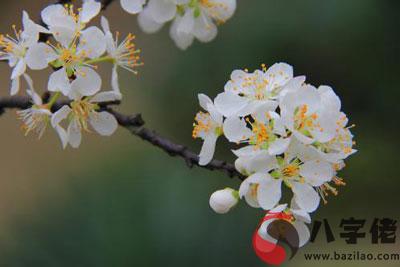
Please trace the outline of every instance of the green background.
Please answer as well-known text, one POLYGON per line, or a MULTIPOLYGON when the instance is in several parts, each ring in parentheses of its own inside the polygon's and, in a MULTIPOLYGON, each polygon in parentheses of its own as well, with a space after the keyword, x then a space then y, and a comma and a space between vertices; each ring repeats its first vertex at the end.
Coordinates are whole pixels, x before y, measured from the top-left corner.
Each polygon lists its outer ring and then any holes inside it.
MULTIPOLYGON (((134 32, 145 63, 137 77, 121 71, 121 86, 126 98, 119 110, 128 113, 142 112, 148 127, 199 152, 201 141, 191 139, 193 117, 199 108, 196 95, 203 92, 214 98, 221 91, 232 70, 246 67, 252 70, 262 63, 269 65, 282 61, 293 65, 296 75, 306 75, 308 83, 331 85, 342 99, 343 109, 357 126, 353 131, 356 137, 358 153, 350 158, 341 174, 347 183, 337 197, 329 197, 329 203, 312 215, 314 220, 328 219, 337 241, 327 244, 322 230, 315 242, 304 247, 286 266, 377 266, 378 262, 331 262, 305 261, 303 253, 334 252, 399 252, 400 241, 391 245, 372 245, 368 231, 375 217, 399 218, 399 123, 399 22, 398 13, 400 2, 385 0, 238 0, 237 12, 227 24, 220 27, 217 39, 209 44, 196 43, 185 52, 178 50, 169 37, 167 26, 158 34, 148 35, 138 30, 136 18, 125 13, 116 1, 105 13, 114 29, 123 33, 134 32), (351 217, 366 219, 366 238, 357 245, 347 245, 339 236, 341 219, 351 217)), ((208 206, 209 194, 227 186, 238 188, 240 181, 230 179, 222 173, 195 168, 190 170, 181 159, 171 157, 133 136, 122 127, 111 138, 102 138, 90 133, 85 135, 80 149, 63 151, 55 133, 49 130, 41 141, 31 137, 25 138, 19 127, 14 110, 1 117, 0 146, 0 266, 12 267, 27 266, 122 266, 265 266, 254 254, 251 247, 251 237, 263 213, 242 203, 227 215, 216 215, 208 206)), ((10 32, 12 23, 19 25, 21 12, 25 8, 36 20, 40 11, 48 2, 27 0, 15 1, 2 0, 0 32, 10 32)), ((8 94, 10 70, 3 63, 0 70, 2 97, 8 94)), ((224 140, 217 147, 217 157, 231 161, 230 145, 224 140)), ((47 81, 42 72, 31 72, 38 88, 44 88, 47 81)), ((109 65, 103 68, 105 90, 109 85, 109 65)), ((398 266, 398 260, 378 263, 387 266, 398 266)))

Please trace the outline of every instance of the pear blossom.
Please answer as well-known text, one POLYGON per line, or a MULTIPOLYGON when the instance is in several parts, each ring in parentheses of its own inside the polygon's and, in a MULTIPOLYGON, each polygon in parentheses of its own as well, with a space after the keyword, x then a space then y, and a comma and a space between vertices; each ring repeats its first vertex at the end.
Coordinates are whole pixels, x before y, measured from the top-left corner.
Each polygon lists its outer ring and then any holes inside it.
POLYGON ((85 0, 78 14, 74 10, 74 5, 65 5, 58 4, 50 5, 41 11, 41 16, 43 21, 48 27, 51 33, 55 39, 65 47, 68 47, 85 27, 93 18, 97 16, 101 9, 101 3, 94 0, 85 0))
POLYGON ((170 30, 170 35, 178 47, 185 51, 193 42, 195 38, 202 42, 211 42, 216 36, 218 31, 216 24, 222 24, 232 17, 236 9, 236 0, 149 0, 148 4, 138 16, 138 22, 143 31, 150 33, 154 33, 161 29, 164 24, 169 21, 173 21, 170 30))
POLYGON ((50 62, 53 67, 60 68, 49 76, 48 90, 52 92, 62 92, 67 97, 74 84, 85 85, 86 91, 84 95, 92 95, 101 88, 101 78, 97 73, 89 62, 99 58, 106 50, 106 45, 104 33, 98 28, 94 26, 84 29, 86 23, 98 13, 100 9, 100 3, 90 0, 86 0, 79 14, 75 14, 72 6, 52 5, 46 8, 42 12, 42 19, 49 27, 50 31, 58 42, 57 45, 38 43, 31 48, 28 52, 32 69, 44 69, 50 62), (71 81, 72 76, 76 77, 71 81))
POLYGON ((30 57, 28 53, 29 49, 38 42, 39 38, 39 33, 48 33, 48 30, 32 21, 26 11, 23 11, 22 22, 23 26, 23 30, 17 31, 15 24, 13 27, 15 37, 8 35, 0 35, 0 60, 7 60, 9 64, 13 69, 11 76, 12 83, 10 95, 14 95, 18 93, 20 86, 20 78, 26 71, 27 67, 33 67, 29 63, 31 62, 30 57))
POLYGON ((340 100, 330 87, 326 86, 320 86, 318 89, 311 85, 303 85, 298 90, 287 93, 282 99, 280 105, 282 118, 285 125, 293 134, 298 140, 305 144, 311 144, 316 142, 321 143, 325 143, 331 140, 335 137, 336 127, 336 123, 339 119, 340 115, 340 100))
POLYGON ((119 45, 118 43, 119 33, 117 33, 115 41, 111 32, 108 20, 103 16, 101 20, 102 27, 105 34, 105 38, 107 42, 107 48, 108 57, 111 58, 114 64, 112 71, 112 87, 115 92, 120 95, 121 94, 118 81, 118 66, 133 73, 137 75, 136 67, 143 65, 140 61, 140 57, 139 55, 140 51, 133 42, 136 36, 129 34, 119 45))
MULTIPOLYGON (((326 203, 326 196, 329 192, 336 195, 337 191, 335 187, 345 185, 343 179, 337 176, 339 171, 345 166, 344 159, 357 151, 353 147, 354 143, 347 117, 341 110, 341 101, 330 86, 321 86, 317 88, 309 84, 305 84, 305 76, 293 76, 293 68, 285 63, 278 63, 267 69, 264 64, 261 69, 252 72, 237 70, 232 73, 230 81, 224 86, 224 91, 215 98, 214 103, 208 98, 203 98, 203 107, 212 107, 219 115, 219 124, 215 123, 213 129, 212 149, 208 149, 210 161, 214 151, 215 141, 219 135, 224 135, 229 141, 241 146, 232 150, 237 159, 234 167, 243 175, 247 177, 242 183, 239 189, 239 198, 244 198, 250 206, 269 210, 279 203, 282 196, 282 183, 292 191, 293 195, 292 201, 298 208, 310 213, 317 209, 321 200, 326 203)), ((211 124, 201 123, 202 128, 211 128, 211 124)), ((205 114, 201 121, 212 116, 205 114)))
POLYGON ((46 129, 49 124, 52 113, 47 105, 43 103, 42 98, 38 95, 34 89, 32 80, 27 74, 23 74, 27 82, 28 82, 29 88, 26 90, 29 96, 31 97, 33 104, 30 108, 22 110, 17 112, 18 117, 23 121, 22 129, 24 130, 26 135, 33 131, 37 133, 40 140, 43 135, 46 129))
MULTIPOLYGON (((186 9, 186 5, 190 0, 149 0, 148 4, 138 16, 138 23, 140 27, 144 32, 149 33, 154 33, 160 30, 164 25, 166 23, 173 20, 174 22, 180 18, 179 14, 186 9)), ((174 38, 171 32, 171 36, 174 40, 174 38)))
POLYGON ((236 9, 236 0, 191 0, 186 8, 182 8, 180 14, 176 19, 171 29, 170 34, 173 39, 179 48, 184 49, 191 45, 195 38, 202 42, 209 42, 216 38, 218 32, 216 24, 222 24, 232 17, 236 9))
POLYGON ((282 204, 276 206, 267 213, 263 219, 263 221, 258 230, 256 234, 258 236, 255 238, 260 238, 264 241, 268 242, 269 244, 263 246, 264 252, 268 252, 273 250, 278 242, 278 240, 270 235, 268 230, 269 230, 271 223, 277 220, 284 220, 292 224, 294 228, 295 228, 299 238, 299 244, 292 244, 302 248, 309 240, 310 236, 310 232, 306 224, 311 223, 311 219, 309 215, 306 211, 301 209, 297 207, 293 207, 289 208, 287 204, 282 204))
POLYGON ((323 155, 327 156, 325 159, 331 162, 337 163, 345 159, 349 156, 357 152, 357 150, 353 148, 355 141, 353 141, 353 135, 350 130, 350 128, 355 125, 346 126, 348 121, 347 117, 342 112, 342 115, 337 123, 338 127, 336 129, 336 134, 334 138, 329 142, 325 145, 325 149, 323 155))
POLYGON ((218 138, 222 133, 223 117, 216 109, 211 99, 207 96, 203 94, 198 95, 200 106, 208 113, 202 112, 198 112, 195 118, 194 127, 192 135, 193 138, 200 138, 204 140, 203 146, 199 155, 199 165, 206 165, 212 160, 215 150, 216 142, 218 138))
POLYGON ((318 187, 332 180, 335 174, 333 166, 327 162, 318 159, 307 161, 301 161, 302 156, 288 153, 283 157, 272 157, 266 154, 260 154, 249 160, 256 160, 256 164, 250 165, 252 169, 246 171, 252 174, 241 184, 239 191, 240 197, 244 197, 249 204, 254 207, 261 207, 267 211, 277 204, 281 198, 281 186, 282 182, 293 191, 295 201, 299 207, 309 212, 313 212, 318 207, 320 200, 319 194, 314 187, 318 187))
POLYGON ((246 143, 249 145, 234 151, 234 154, 238 156, 245 156, 251 154, 255 154, 265 150, 271 155, 278 155, 284 153, 287 149, 290 143, 290 138, 287 138, 286 131, 280 117, 276 112, 268 111, 268 107, 266 108, 260 107, 252 116, 252 118, 229 117, 224 122, 223 129, 225 137, 231 142, 240 143, 246 143))
POLYGON ((230 81, 227 82, 224 88, 224 92, 219 94, 215 100, 216 107, 225 117, 238 116, 244 116, 253 112, 260 106, 267 106, 272 111, 276 109, 278 105, 278 100, 282 92, 286 93, 289 91, 295 91, 297 87, 305 81, 305 77, 301 76, 293 78, 293 67, 285 63, 277 63, 267 69, 264 64, 262 70, 257 70, 252 73, 241 70, 236 70, 232 72, 230 81))
POLYGON ((224 214, 228 212, 237 204, 239 199, 238 192, 230 188, 225 188, 225 189, 214 192, 210 197, 209 203, 211 208, 217 213, 222 214, 224 214))
POLYGON ((342 112, 341 112, 336 122, 336 126, 335 133, 334 137, 329 141, 325 143, 317 142, 313 143, 310 148, 318 152, 316 153, 325 160, 334 164, 340 163, 349 156, 358 151, 353 148, 355 141, 353 141, 353 135, 350 130, 354 125, 348 126, 348 119, 346 115, 342 112))
POLYGON ((76 92, 74 101, 69 105, 71 106, 66 105, 53 114, 50 122, 57 132, 61 140, 64 150, 69 143, 73 148, 77 148, 80 146, 82 137, 81 132, 82 130, 90 132, 90 126, 99 134, 103 136, 109 136, 113 134, 118 127, 118 123, 114 116, 108 112, 104 111, 99 111, 99 107, 97 103, 109 101, 114 101, 119 99, 119 97, 115 92, 102 92, 90 97, 84 97, 77 92, 76 92), (68 121, 68 125, 67 130, 60 125, 64 119, 68 121))

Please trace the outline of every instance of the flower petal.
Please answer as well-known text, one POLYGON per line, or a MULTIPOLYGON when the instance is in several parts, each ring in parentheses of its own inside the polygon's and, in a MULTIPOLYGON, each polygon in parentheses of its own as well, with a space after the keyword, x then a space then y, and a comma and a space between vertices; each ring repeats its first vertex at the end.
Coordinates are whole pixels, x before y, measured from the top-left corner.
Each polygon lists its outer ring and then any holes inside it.
POLYGON ((207 95, 203 94, 198 94, 198 98, 200 106, 205 110, 208 111, 208 105, 211 104, 212 106, 213 102, 212 101, 207 95))
POLYGON ((138 23, 141 29, 146 33, 154 33, 160 30, 164 24, 163 23, 159 23, 154 20, 151 15, 148 8, 146 7, 138 16, 138 23))
POLYGON ((299 247, 301 247, 303 246, 309 241, 310 237, 310 232, 307 226, 301 221, 296 220, 293 225, 295 228, 299 236, 299 247))
POLYGON ((178 31, 178 28, 180 24, 181 18, 179 17, 177 17, 172 24, 170 30, 170 35, 172 39, 173 39, 175 43, 180 49, 185 50, 193 43, 194 39, 194 38, 193 34, 189 33, 186 33, 182 31, 178 31))
POLYGON ((217 35, 218 30, 216 26, 209 17, 203 14, 204 12, 201 13, 199 17, 196 18, 195 21, 193 32, 194 35, 199 41, 204 42, 209 42, 213 40, 217 35))
POLYGON ((113 115, 107 112, 103 111, 104 112, 98 112, 100 113, 94 112, 89 116, 89 121, 91 125, 100 135, 105 136, 109 136, 113 134, 116 130, 118 126, 118 122, 117 121, 113 115))
POLYGON ((258 190, 258 201, 260 205, 264 210, 268 210, 272 209, 275 205, 279 203, 279 201, 281 198, 281 186, 282 180, 280 179, 274 179, 272 178, 267 174, 264 181, 259 185, 258 190))
POLYGON ((17 63, 12 72, 11 79, 14 79, 21 76, 26 70, 26 63, 24 59, 20 59, 17 63))
POLYGON ((121 0, 120 2, 123 9, 127 12, 131 14, 136 14, 142 11, 143 9, 143 5, 144 5, 146 1, 144 0, 121 0))
POLYGON ((55 129, 59 136, 62 143, 62 147, 65 149, 68 143, 68 135, 64 128, 62 128, 59 124, 61 121, 67 118, 71 111, 71 109, 66 105, 64 105, 64 106, 52 115, 51 120, 52 127, 55 129))
POLYGON ((55 5, 50 5, 45 8, 41 11, 41 17, 44 23, 48 25, 53 25, 57 22, 57 18, 62 20, 68 17, 65 8, 60 4, 53 4, 55 5))
POLYGON ((18 77, 16 78, 11 80, 11 85, 10 94, 11 96, 15 95, 19 92, 20 86, 20 77, 18 77))
POLYGON ((300 166, 300 175, 305 178, 306 182, 312 185, 313 186, 319 186, 326 182, 330 181, 334 175, 334 171, 332 165, 327 162, 320 160, 315 160, 311 161, 308 161, 304 163, 304 164, 300 166))
POLYGON ((98 15, 101 9, 101 3, 94 0, 85 0, 82 6, 82 11, 81 9, 80 16, 81 22, 86 23, 87 23, 92 19, 98 15))
POLYGON ((104 91, 106 92, 101 92, 92 97, 90 100, 91 103, 95 103, 108 102, 113 101, 120 100, 120 94, 117 93, 112 91, 104 91))
POLYGON ((81 132, 81 127, 79 123, 76 119, 73 119, 70 123, 68 128, 67 131, 68 139, 69 143, 73 148, 77 148, 80 146, 82 137, 81 132))
POLYGON ((341 103, 340 99, 335 93, 331 87, 327 86, 320 86, 318 89, 319 94, 320 94, 323 107, 330 110, 339 112, 341 108, 341 103))
POLYGON ((183 34, 192 34, 194 26, 195 20, 193 13, 194 12, 190 9, 188 9, 179 21, 179 23, 177 29, 178 34, 182 33, 183 34))
POLYGON ((164 23, 171 20, 175 17, 177 8, 175 3, 173 1, 163 0, 150 0, 148 3, 148 8, 151 15, 154 21, 158 23, 164 23))
POLYGON ((105 33, 111 32, 109 23, 108 19, 104 16, 102 16, 101 19, 101 25, 104 32, 105 33))
POLYGON ((112 69, 112 73, 111 84, 113 92, 115 93, 118 98, 118 99, 115 100, 120 100, 122 99, 122 95, 120 91, 119 83, 118 72, 118 66, 116 65, 114 65, 112 69))
POLYGON ((285 152, 289 146, 291 139, 289 138, 279 138, 270 144, 268 151, 270 154, 271 155, 277 155, 281 154, 285 152))
POLYGON ((243 97, 240 97, 240 96, 229 91, 218 94, 214 101, 216 107, 218 111, 226 117, 228 117, 236 115, 239 111, 247 106, 248 102, 248 100, 243 97))
POLYGON ((71 112, 72 110, 69 106, 65 105, 62 107, 52 115, 51 122, 52 126, 54 127, 59 124, 62 120, 66 119, 71 112))
POLYGON ((55 92, 61 92, 65 95, 67 95, 70 93, 71 87, 66 71, 63 67, 62 69, 56 71, 51 74, 48 83, 48 91, 55 92))
POLYGON ((44 43, 40 42, 35 44, 28 49, 26 56, 26 62, 29 68, 35 70, 40 70, 44 69, 48 67, 49 62, 56 60, 58 56, 57 55, 53 49, 48 45, 44 43))
POLYGON ((320 199, 319 195, 318 194, 311 185, 309 185, 305 183, 293 182, 292 185, 292 190, 294 194, 295 201, 300 208, 303 209, 308 212, 312 212, 316 210, 319 205, 320 199))
POLYGON ((246 126, 246 122, 244 120, 237 117, 228 117, 224 122, 223 127, 223 131, 226 138, 231 142, 238 142, 246 140, 252 136, 253 132, 246 126))
POLYGON ((100 75, 95 71, 91 68, 87 67, 81 67, 76 73, 77 78, 71 83, 71 93, 74 95, 79 94, 83 96, 91 96, 97 93, 101 88, 102 81, 100 75))
POLYGON ((204 166, 208 164, 212 159, 215 151, 216 142, 218 137, 214 134, 210 134, 205 137, 201 151, 199 155, 199 164, 200 166, 204 166))
POLYGON ((77 49, 78 53, 80 53, 84 51, 87 56, 87 57, 92 59, 97 58, 104 54, 105 50, 106 52, 107 44, 104 33, 97 27, 93 26, 88 28, 81 32, 80 41, 80 42, 77 49))

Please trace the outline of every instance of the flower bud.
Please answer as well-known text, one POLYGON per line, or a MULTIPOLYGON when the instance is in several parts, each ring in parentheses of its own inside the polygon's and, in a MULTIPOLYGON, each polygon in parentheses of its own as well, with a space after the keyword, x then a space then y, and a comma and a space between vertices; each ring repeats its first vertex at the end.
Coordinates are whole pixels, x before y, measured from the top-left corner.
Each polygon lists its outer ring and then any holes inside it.
POLYGON ((239 195, 237 191, 230 188, 226 188, 222 190, 219 190, 213 193, 210 198, 209 203, 211 207, 216 213, 223 214, 227 213, 227 212, 237 204, 239 199, 239 195))

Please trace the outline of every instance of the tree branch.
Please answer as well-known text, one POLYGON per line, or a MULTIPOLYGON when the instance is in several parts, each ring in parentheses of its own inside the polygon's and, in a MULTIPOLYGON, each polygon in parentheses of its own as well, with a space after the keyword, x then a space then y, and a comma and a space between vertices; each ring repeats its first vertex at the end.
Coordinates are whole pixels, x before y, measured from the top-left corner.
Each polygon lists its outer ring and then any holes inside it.
MULTIPOLYGON (((99 103, 101 109, 109 112, 116 118, 120 126, 125 128, 135 135, 139 137, 143 140, 159 148, 171 156, 175 156, 184 159, 188 167, 198 166, 210 170, 218 170, 224 172, 230 177, 238 177, 241 181, 246 178, 235 169, 234 165, 220 160, 214 160, 205 166, 199 166, 199 158, 197 154, 183 145, 175 143, 168 139, 159 135, 154 131, 147 128, 143 127, 145 123, 140 114, 130 115, 124 115, 109 107, 112 105, 119 104, 119 102, 108 102, 106 103, 99 103)), ((32 104, 29 97, 25 96, 15 96, 11 97, 0 97, 0 116, 7 109, 15 108, 18 109, 24 109, 29 108, 32 104)), ((58 110, 64 105, 68 105, 71 101, 57 101, 52 108, 53 112, 58 110)))

